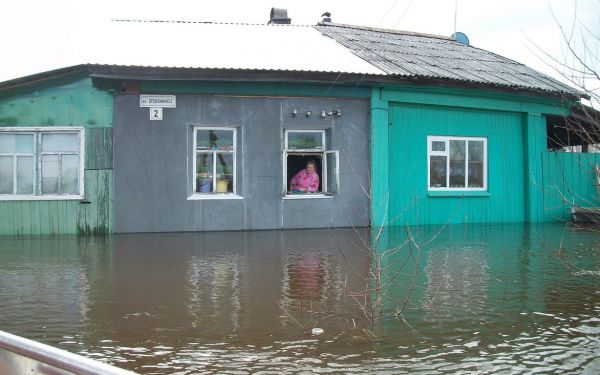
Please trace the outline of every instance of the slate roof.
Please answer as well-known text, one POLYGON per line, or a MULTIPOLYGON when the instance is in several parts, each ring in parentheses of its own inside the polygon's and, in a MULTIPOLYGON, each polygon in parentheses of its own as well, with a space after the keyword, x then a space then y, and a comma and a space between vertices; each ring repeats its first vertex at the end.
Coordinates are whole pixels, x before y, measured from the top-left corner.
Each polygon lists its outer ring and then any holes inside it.
POLYGON ((523 89, 553 93, 579 95, 576 90, 522 64, 488 51, 459 43, 450 38, 438 36, 331 23, 321 23, 314 27, 325 35, 335 40, 349 49, 356 55, 387 73, 400 78, 429 78, 523 89))

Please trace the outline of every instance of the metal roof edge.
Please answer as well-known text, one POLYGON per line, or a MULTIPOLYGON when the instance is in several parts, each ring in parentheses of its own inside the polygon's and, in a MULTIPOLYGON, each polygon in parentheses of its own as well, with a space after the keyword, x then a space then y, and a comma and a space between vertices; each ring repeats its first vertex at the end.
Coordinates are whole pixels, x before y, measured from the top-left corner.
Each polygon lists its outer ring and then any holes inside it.
POLYGON ((500 85, 488 84, 480 82, 469 82, 429 77, 405 77, 405 79, 393 82, 388 80, 386 83, 376 84, 373 86, 382 87, 386 87, 392 89, 415 90, 438 91, 444 91, 448 90, 454 94, 465 95, 469 90, 480 91, 485 95, 497 95, 511 97, 517 97, 528 100, 551 100, 558 101, 571 100, 578 101, 580 97, 571 92, 557 92, 517 86, 500 85))
POLYGON ((253 69, 213 68, 176 68, 110 65, 104 64, 80 64, 13 79, 0 83, 0 92, 70 76, 79 73, 85 73, 93 78, 132 80, 196 80, 242 82, 294 82, 312 84, 330 84, 372 86, 394 84, 403 85, 410 84, 422 87, 427 86, 437 86, 441 88, 465 88, 490 90, 519 95, 541 95, 554 98, 564 97, 576 100, 585 98, 584 94, 576 90, 568 92, 552 91, 509 85, 500 85, 486 84, 479 82, 465 81, 419 76, 404 77, 395 75, 383 75, 355 73, 253 69))
POLYGON ((130 23, 154 23, 177 24, 195 24, 218 25, 229 25, 248 26, 283 27, 301 27, 305 28, 312 27, 315 25, 303 24, 277 24, 257 23, 235 22, 211 21, 202 21, 180 20, 172 20, 150 19, 111 19, 111 22, 130 23))
POLYGON ((61 68, 25 76, 6 81, 0 82, 0 91, 3 91, 27 85, 31 85, 42 82, 45 82, 52 79, 56 79, 72 75, 78 73, 88 72, 88 64, 79 64, 72 66, 61 68))
POLYGON ((96 78, 130 80, 156 80, 191 81, 195 80, 210 81, 228 81, 233 82, 237 81, 258 82, 287 82, 333 84, 369 84, 382 81, 382 77, 390 77, 386 75, 340 72, 284 70, 252 69, 217 68, 162 67, 136 66, 95 64, 91 64, 87 66, 91 77, 96 78))

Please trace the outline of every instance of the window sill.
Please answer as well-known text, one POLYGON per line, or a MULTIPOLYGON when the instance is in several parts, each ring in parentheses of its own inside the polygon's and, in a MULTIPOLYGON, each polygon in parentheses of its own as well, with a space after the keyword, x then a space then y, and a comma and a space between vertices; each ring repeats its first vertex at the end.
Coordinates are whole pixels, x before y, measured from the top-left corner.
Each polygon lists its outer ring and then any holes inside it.
POLYGON ((335 196, 332 195, 320 194, 296 194, 292 195, 286 195, 281 198, 284 200, 289 200, 308 199, 331 199, 335 196))
POLYGON ((487 191, 466 191, 428 191, 428 196, 431 197, 489 197, 492 195, 487 191))
POLYGON ((42 195, 38 196, 28 195, 0 195, 0 201, 45 201, 68 200, 78 200, 83 201, 85 197, 78 195, 42 195))
POLYGON ((221 194, 194 194, 188 197, 187 200, 240 200, 244 199, 243 197, 235 194, 227 194, 223 193, 221 194))

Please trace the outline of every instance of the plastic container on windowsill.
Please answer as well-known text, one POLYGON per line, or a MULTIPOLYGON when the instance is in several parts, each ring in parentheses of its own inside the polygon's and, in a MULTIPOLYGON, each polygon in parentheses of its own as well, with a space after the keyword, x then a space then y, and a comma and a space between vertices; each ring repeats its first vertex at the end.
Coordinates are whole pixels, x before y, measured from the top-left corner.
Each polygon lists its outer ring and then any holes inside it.
POLYGON ((230 192, 228 190, 229 180, 225 179, 217 179, 215 192, 220 193, 226 193, 230 192))
POLYGON ((197 192, 202 193, 210 193, 212 190, 212 180, 210 179, 199 179, 197 183, 197 192))

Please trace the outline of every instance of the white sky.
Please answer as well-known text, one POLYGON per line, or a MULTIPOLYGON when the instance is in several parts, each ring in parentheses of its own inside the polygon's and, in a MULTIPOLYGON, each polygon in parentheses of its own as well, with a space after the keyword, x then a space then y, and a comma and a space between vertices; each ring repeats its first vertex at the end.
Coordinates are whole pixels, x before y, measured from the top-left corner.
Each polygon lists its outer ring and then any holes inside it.
MULTIPOLYGON (((293 24, 317 24, 323 11, 331 11, 333 22, 397 29, 449 36, 454 32, 455 0, 218 0, 105 0, 101 1, 79 0, 0 0, 0 32, 2 36, 2 52, 0 56, 0 81, 6 80, 82 62, 79 55, 89 41, 102 36, 102 23, 112 19, 149 19, 259 23, 267 23, 271 7, 286 8, 293 24)), ((576 7, 578 19, 596 36, 600 35, 600 0, 458 0, 457 30, 466 33, 474 46, 495 52, 557 78, 557 74, 540 59, 530 40, 562 61, 563 48, 558 28, 550 10, 567 29, 572 25, 576 7)), ((160 44, 155 48, 160 54, 160 44)))

